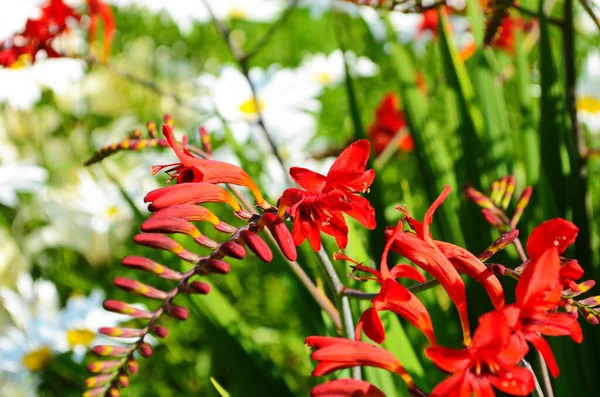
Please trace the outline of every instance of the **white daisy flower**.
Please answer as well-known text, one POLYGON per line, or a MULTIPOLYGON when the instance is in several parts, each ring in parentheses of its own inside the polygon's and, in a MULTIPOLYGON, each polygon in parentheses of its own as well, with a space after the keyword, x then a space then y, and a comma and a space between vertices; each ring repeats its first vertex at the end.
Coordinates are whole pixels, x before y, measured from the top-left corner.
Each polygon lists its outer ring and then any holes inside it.
POLYGON ((18 381, 22 381, 47 367, 57 351, 56 346, 56 337, 60 334, 56 324, 46 323, 35 320, 29 324, 25 329, 21 329, 14 327, 8 327, 0 337, 0 374, 11 378, 18 381))
POLYGON ((199 105, 208 111, 218 115, 206 121, 205 126, 210 131, 223 131, 224 127, 220 117, 227 123, 237 141, 246 142, 251 134, 264 144, 264 138, 257 124, 259 110, 262 115, 267 128, 278 145, 289 150, 301 150, 314 134, 316 126, 316 122, 312 114, 320 110, 320 103, 317 99, 323 89, 309 74, 295 70, 272 67, 265 71, 254 67, 250 72, 250 78, 256 86, 258 105, 254 101, 250 87, 245 77, 235 67, 227 65, 223 68, 218 76, 203 74, 199 79, 201 95, 198 99, 199 105))
POLYGON ((29 328, 31 324, 37 320, 44 322, 51 322, 58 316, 59 310, 59 297, 55 286, 52 282, 44 280, 33 280, 29 273, 23 272, 17 277, 16 291, 5 287, 0 287, 0 301, 3 307, 9 314, 14 324, 21 329, 25 329, 29 328))
POLYGON ((72 350, 74 361, 81 362, 89 348, 95 345, 102 344, 114 344, 116 341, 97 333, 100 327, 113 327, 129 319, 127 316, 109 312, 103 309, 102 303, 105 299, 105 295, 103 291, 96 289, 88 296, 80 296, 76 295, 69 298, 64 309, 60 314, 59 319, 61 326, 64 331, 58 341, 59 349, 65 351, 72 350))
MULTIPOLYGON (((334 87, 343 82, 345 77, 344 58, 342 51, 338 49, 334 51, 328 56, 320 53, 307 57, 300 66, 299 71, 310 75, 316 82, 324 87, 334 87)), ((371 77, 378 73, 379 67, 368 58, 363 56, 357 57, 353 52, 349 51, 346 55, 347 60, 350 71, 355 77, 371 77)))
POLYGON ((0 103, 8 103, 11 107, 21 110, 29 110, 40 100, 43 89, 46 88, 51 90, 60 95, 65 93, 70 84, 81 80, 85 73, 85 63, 81 60, 65 58, 55 58, 51 59, 43 59, 36 61, 33 65, 29 65, 19 68, 0 68, 0 103))
POLYGON ((130 226, 130 221, 133 215, 129 206, 122 196, 115 184, 99 176, 94 177, 89 171, 80 171, 78 175, 78 184, 66 189, 47 189, 39 194, 39 206, 47 216, 49 225, 38 229, 28 237, 28 250, 33 253, 38 252, 48 247, 63 246, 70 247, 80 252, 91 264, 98 265, 104 263, 111 258, 112 247, 120 244, 128 234, 130 226))
POLYGON ((579 118, 587 127, 593 133, 600 133, 600 51, 594 51, 589 54, 584 62, 581 75, 578 83, 577 98, 577 107, 579 118))
POLYGON ((11 164, 0 165, 0 196, 0 203, 9 207, 16 207, 19 201, 16 193, 36 193, 44 186, 48 178, 48 173, 46 169, 39 166, 20 163, 13 163, 11 164))

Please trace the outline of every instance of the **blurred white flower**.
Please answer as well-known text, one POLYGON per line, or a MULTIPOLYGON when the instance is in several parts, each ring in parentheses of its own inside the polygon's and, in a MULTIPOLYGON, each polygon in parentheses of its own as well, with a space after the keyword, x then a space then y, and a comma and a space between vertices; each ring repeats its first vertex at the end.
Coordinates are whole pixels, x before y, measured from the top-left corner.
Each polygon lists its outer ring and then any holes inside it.
POLYGON ((35 320, 28 325, 25 329, 21 329, 14 327, 7 328, 0 337, 0 375, 8 376, 18 381, 23 381, 27 378, 44 369, 50 362, 56 351, 56 337, 60 334, 56 324, 46 323, 35 320))
POLYGON ((46 169, 39 166, 20 163, 11 163, 13 164, 0 165, 0 203, 10 207, 15 207, 19 202, 17 193, 34 193, 40 190, 46 184, 48 177, 48 173, 46 169))
POLYGON ((317 125, 312 113, 320 111, 320 103, 317 99, 323 89, 309 74, 295 70, 272 67, 266 71, 254 67, 250 72, 250 77, 256 87, 258 107, 254 101, 250 87, 245 77, 234 66, 225 66, 218 77, 205 73, 199 77, 200 95, 197 100, 199 105, 215 115, 204 124, 209 131, 223 131, 225 127, 221 121, 221 116, 238 142, 246 142, 251 134, 260 142, 266 145, 263 134, 258 126, 258 112, 261 113, 267 128, 278 145, 293 150, 301 150, 314 134, 317 125))
POLYGON ((49 247, 62 246, 70 247, 80 252, 92 265, 98 265, 106 262, 111 256, 111 251, 114 246, 118 246, 128 234, 130 227, 130 221, 133 215, 130 208, 115 184, 100 176, 94 176, 86 171, 79 171, 78 176, 78 184, 65 189, 47 189, 39 194, 39 206, 48 218, 49 225, 38 229, 28 237, 28 251, 34 253, 49 247))
POLYGON ((18 275, 17 282, 16 291, 5 287, 0 287, 0 301, 3 307, 9 314, 14 324, 21 329, 29 329, 31 324, 36 321, 47 322, 49 323, 55 320, 59 312, 59 297, 55 286, 52 282, 44 280, 33 280, 30 274, 26 272, 23 272, 18 275))
MULTIPOLYGON (((299 71, 307 74, 313 78, 317 83, 325 87, 334 87, 338 85, 343 81, 345 76, 344 61, 344 57, 342 51, 338 49, 327 55, 321 53, 310 56, 305 59, 299 69, 299 71)), ((368 58, 363 56, 358 57, 352 52, 347 52, 346 56, 350 72, 357 77, 371 77, 378 73, 378 66, 368 58)))
POLYGON ((40 100, 42 91, 45 88, 49 89, 60 95, 66 91, 70 84, 81 80, 85 73, 85 63, 81 60, 65 58, 55 58, 51 59, 42 59, 33 64, 19 68, 0 68, 0 103, 7 103, 14 108, 22 110, 27 110, 32 108, 34 104, 40 100))
POLYGON ((129 319, 127 316, 109 312, 103 309, 102 304, 105 298, 104 292, 98 289, 91 292, 89 296, 81 296, 77 295, 70 297, 67 301, 66 306, 60 314, 59 319, 62 330, 61 336, 57 341, 58 349, 62 351, 72 351, 73 355, 74 361, 78 362, 82 361, 88 349, 92 346, 100 344, 114 344, 115 340, 109 338, 98 333, 99 327, 113 327, 129 319))
MULTIPOLYGON (((206 23, 210 21, 211 17, 210 13, 201 0, 192 1, 186 0, 172 0, 168 1, 160 0, 107 0, 108 3, 118 7, 143 7, 156 14, 167 15, 176 23, 183 33, 189 33, 195 23, 206 23)), ((229 19, 241 19, 258 22, 267 22, 273 20, 286 5, 280 0, 208 0, 209 5, 216 18, 220 20, 229 19)))
POLYGON ((44 3, 45 0, 21 0, 13 2, 4 2, 0 7, 0 42, 8 39, 23 29, 28 18, 38 18, 41 14, 40 6, 44 3))
POLYGON ((578 82, 577 99, 577 106, 578 114, 581 120, 592 133, 600 133, 600 51, 592 51, 584 61, 582 73, 578 82))

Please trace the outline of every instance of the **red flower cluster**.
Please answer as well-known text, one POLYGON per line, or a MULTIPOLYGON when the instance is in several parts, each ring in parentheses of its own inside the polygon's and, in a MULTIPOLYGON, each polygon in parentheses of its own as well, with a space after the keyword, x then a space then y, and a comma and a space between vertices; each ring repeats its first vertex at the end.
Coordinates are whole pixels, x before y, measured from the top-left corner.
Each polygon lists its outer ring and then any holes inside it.
MULTIPOLYGON (((53 47, 54 40, 62 34, 69 32, 69 20, 80 22, 81 16, 76 10, 67 5, 61 0, 48 0, 47 4, 41 8, 41 16, 36 19, 28 19, 24 29, 9 40, 0 43, 0 66, 12 67, 19 61, 34 62, 39 52, 43 51, 50 58, 63 56, 53 47)), ((115 28, 114 20, 110 7, 100 0, 88 0, 88 9, 90 17, 89 35, 90 45, 94 38, 98 20, 102 20, 104 24, 104 41, 103 60, 108 56, 115 28)))
POLYGON ((502 50, 510 54, 514 53, 514 46, 516 38, 515 36, 518 31, 525 31, 531 29, 531 23, 521 18, 506 16, 502 21, 497 34, 494 38, 491 44, 494 47, 502 50))
POLYGON ((560 276, 561 265, 559 256, 576 237, 577 229, 572 223, 560 218, 545 222, 535 229, 528 240, 527 249, 531 259, 520 277, 516 290, 516 302, 482 316, 472 344, 469 348, 460 350, 437 347, 428 348, 426 354, 441 368, 451 373, 450 377, 438 385, 432 392, 432 396, 469 395, 473 392, 477 395, 494 395, 492 386, 511 394, 521 396, 528 395, 534 389, 534 381, 531 373, 517 365, 529 350, 527 342, 535 346, 542 354, 553 376, 558 376, 559 370, 549 345, 542 335, 554 336, 569 335, 577 342, 582 342, 582 331, 575 317, 557 311, 562 298, 563 282, 560 276))
MULTIPOLYGON (((390 143, 397 134, 407 125, 403 114, 400 108, 400 100, 396 94, 389 93, 384 96, 376 111, 376 117, 373 123, 368 129, 368 133, 369 139, 372 143, 376 154, 380 154, 390 143)), ((404 151, 409 152, 414 149, 414 143, 411 134, 406 131, 400 139, 398 143, 398 149, 404 151)))
POLYGON ((321 248, 320 231, 333 236, 340 248, 345 248, 347 244, 348 227, 344 218, 344 213, 354 218, 371 230, 376 227, 374 208, 370 205, 369 201, 357 194, 367 192, 375 176, 374 170, 365 170, 369 156, 370 146, 368 140, 359 140, 346 148, 334 162, 326 176, 304 168, 294 167, 290 168, 290 174, 294 181, 304 189, 292 188, 285 190, 279 200, 279 214, 283 215, 287 208, 294 219, 293 236, 295 245, 300 245, 307 237, 313 250, 317 251, 321 248))

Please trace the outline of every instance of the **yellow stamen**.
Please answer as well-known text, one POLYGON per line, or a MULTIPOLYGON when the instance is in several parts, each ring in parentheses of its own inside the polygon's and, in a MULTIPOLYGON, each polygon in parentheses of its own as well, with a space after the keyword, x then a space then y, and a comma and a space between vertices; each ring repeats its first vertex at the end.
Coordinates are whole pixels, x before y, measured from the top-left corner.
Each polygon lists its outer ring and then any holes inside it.
POLYGON ((233 9, 229 10, 228 15, 229 19, 244 19, 247 17, 247 13, 244 9, 238 8, 231 8, 233 9))
POLYGON ((111 206, 106 209, 106 216, 109 218, 114 218, 119 212, 119 208, 116 206, 111 206))
POLYGON ((583 96, 578 99, 576 104, 577 110, 584 111, 591 113, 600 113, 600 99, 590 96, 583 96))
POLYGON ((239 106, 239 110, 244 113, 250 115, 254 115, 258 114, 258 112, 263 110, 264 108, 264 104, 261 100, 255 101, 254 98, 250 98, 250 99, 244 102, 239 106), (258 101, 258 105, 257 107, 257 103, 258 101))
POLYGON ((31 65, 32 61, 32 58, 30 54, 23 54, 19 56, 19 58, 9 67, 12 69, 19 69, 26 66, 31 65))
POLYGON ((326 86, 332 83, 334 81, 333 80, 330 74, 325 72, 319 72, 321 73, 317 73, 315 77, 318 83, 324 86, 326 86))
POLYGON ((95 333, 89 330, 85 329, 75 329, 67 331, 67 340, 70 346, 72 347, 80 345, 87 346, 91 344, 95 337, 95 333))
POLYGON ((22 361, 24 367, 33 372, 39 371, 45 368, 52 359, 52 353, 49 348, 45 346, 41 348, 28 353, 23 356, 22 361))

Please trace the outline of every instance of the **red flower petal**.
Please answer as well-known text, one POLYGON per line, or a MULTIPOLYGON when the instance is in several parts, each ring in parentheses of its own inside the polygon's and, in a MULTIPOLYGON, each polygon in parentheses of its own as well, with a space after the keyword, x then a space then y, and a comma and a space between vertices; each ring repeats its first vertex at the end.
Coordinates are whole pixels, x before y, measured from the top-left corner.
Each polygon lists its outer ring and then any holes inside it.
POLYGON ((518 396, 527 396, 535 389, 535 382, 532 373, 527 369, 514 366, 510 372, 500 372, 498 376, 490 376, 489 379, 494 386, 505 393, 518 396))
POLYGON ((505 301, 503 288, 500 282, 497 278, 477 257, 467 250, 456 245, 441 241, 435 241, 435 243, 442 253, 447 257, 457 270, 465 274, 479 282, 485 289, 494 307, 499 308, 503 306, 505 301))
POLYGON ((361 331, 363 330, 369 339, 379 344, 383 343, 385 340, 385 330, 382 323, 378 313, 373 307, 372 307, 363 312, 360 318, 356 328, 356 339, 360 341, 361 331))
POLYGON ((547 250, 553 247, 557 248, 559 255, 575 241, 579 229, 571 222, 561 218, 556 218, 544 222, 535 228, 528 239, 526 249, 531 260, 535 259, 543 254, 547 250))
POLYGON ((391 269, 390 274, 393 279, 404 278, 408 278, 417 281, 421 283, 425 282, 426 280, 425 276, 419 272, 416 268, 407 264, 401 263, 396 265, 391 269))
POLYGON ((322 193, 323 189, 324 189, 327 182, 327 178, 320 174, 312 171, 305 168, 297 167, 291 167, 289 173, 292 179, 300 186, 309 192, 314 193, 322 193))
POLYGON ((384 393, 376 387, 366 381, 351 379, 336 379, 314 387, 311 391, 310 396, 313 397, 386 397, 384 393))
POLYGON ((359 175, 365 173, 366 168, 370 152, 370 144, 368 140, 362 139, 353 143, 344 150, 338 157, 332 165, 327 175, 327 179, 332 179, 349 174, 355 174, 359 175))
POLYGON ((560 268, 560 260, 557 249, 552 245, 539 256, 539 257, 528 264, 519 279, 516 289, 516 301, 521 307, 530 305, 534 305, 542 301, 550 301, 557 304, 561 298, 562 286, 558 277, 560 268))
POLYGON ((433 361, 435 365, 448 372, 453 373, 465 370, 471 365, 471 357, 470 352, 466 349, 457 349, 435 346, 437 347, 430 347, 425 350, 425 353, 428 358, 433 361))
POLYGON ((528 341, 541 353, 552 376, 556 378, 560 372, 554 356, 549 344, 542 336, 537 333, 528 333, 524 335, 527 341, 528 341))

